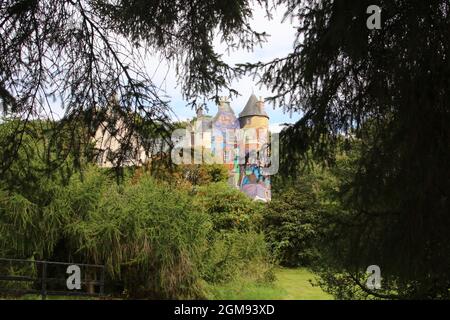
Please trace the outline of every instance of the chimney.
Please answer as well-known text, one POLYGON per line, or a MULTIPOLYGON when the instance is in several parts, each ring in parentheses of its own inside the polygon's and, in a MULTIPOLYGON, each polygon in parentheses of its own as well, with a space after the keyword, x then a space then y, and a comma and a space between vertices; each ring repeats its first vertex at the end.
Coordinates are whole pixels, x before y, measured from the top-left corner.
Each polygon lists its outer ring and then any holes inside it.
POLYGON ((219 110, 223 110, 225 107, 225 106, 229 104, 228 98, 225 96, 221 96, 219 99, 219 110))
POLYGON ((264 98, 261 96, 260 95, 258 102, 257 101, 257 106, 260 112, 263 113, 264 111, 264 98))

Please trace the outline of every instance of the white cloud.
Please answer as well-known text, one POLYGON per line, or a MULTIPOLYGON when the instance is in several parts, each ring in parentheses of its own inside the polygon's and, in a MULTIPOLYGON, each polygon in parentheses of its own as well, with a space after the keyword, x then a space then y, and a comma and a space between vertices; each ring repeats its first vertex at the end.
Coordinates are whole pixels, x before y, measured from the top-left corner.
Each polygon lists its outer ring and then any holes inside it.
POLYGON ((269 131, 274 133, 278 133, 282 131, 286 125, 281 123, 273 123, 269 125, 269 131))

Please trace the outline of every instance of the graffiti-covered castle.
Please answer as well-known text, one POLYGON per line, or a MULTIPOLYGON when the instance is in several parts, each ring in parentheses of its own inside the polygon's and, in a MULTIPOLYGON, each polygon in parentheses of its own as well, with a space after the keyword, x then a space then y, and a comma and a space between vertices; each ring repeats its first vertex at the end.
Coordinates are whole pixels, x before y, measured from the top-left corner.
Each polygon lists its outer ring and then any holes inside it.
POLYGON ((190 146, 195 150, 194 163, 223 163, 229 169, 229 183, 243 192, 253 199, 266 202, 271 200, 271 187, 270 176, 265 169, 270 166, 270 146, 269 117, 264 108, 264 101, 252 94, 241 112, 236 116, 228 100, 223 97, 219 100, 217 113, 212 117, 204 114, 203 108, 198 109, 196 120, 190 125, 191 137, 190 146))
POLYGON ((102 123, 98 128, 95 134, 94 141, 97 152, 97 164, 102 167, 127 166, 140 166, 152 161, 152 158, 161 152, 166 155, 170 154, 173 162, 177 164, 223 164, 228 168, 229 176, 229 184, 243 192, 254 200, 268 202, 271 198, 271 188, 270 175, 276 173, 278 162, 274 149, 273 136, 269 131, 269 117, 264 108, 264 101, 252 94, 242 111, 236 116, 228 100, 224 97, 219 100, 217 113, 213 116, 205 115, 203 108, 198 108, 196 117, 186 128, 176 130, 172 136, 172 147, 161 139, 155 138, 150 139, 154 142, 154 149, 144 148, 143 137, 136 134, 130 134, 120 117, 115 121, 102 123), (124 154, 120 152, 125 143, 128 152, 124 154))

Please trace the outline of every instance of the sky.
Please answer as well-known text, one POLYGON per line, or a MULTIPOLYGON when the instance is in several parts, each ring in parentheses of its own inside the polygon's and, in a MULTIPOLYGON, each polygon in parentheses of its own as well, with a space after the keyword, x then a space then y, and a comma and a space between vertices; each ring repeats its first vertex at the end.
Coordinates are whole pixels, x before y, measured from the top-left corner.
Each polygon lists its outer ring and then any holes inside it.
MULTIPOLYGON (((255 7, 251 24, 255 31, 261 32, 265 31, 269 35, 266 42, 260 47, 255 47, 253 51, 249 52, 244 50, 234 51, 227 53, 226 46, 217 39, 214 44, 218 53, 223 54, 223 59, 230 64, 261 61, 266 62, 278 57, 282 57, 293 50, 292 49, 295 33, 295 29, 289 20, 282 22, 283 10, 279 9, 274 13, 271 20, 267 19, 264 8, 255 7)), ((188 103, 182 99, 181 88, 177 85, 175 71, 166 65, 160 66, 154 75, 153 79, 158 86, 160 83, 171 101, 171 106, 175 114, 174 120, 183 120, 192 119, 195 115, 195 111, 185 105, 188 103)), ((230 100, 231 106, 236 114, 240 113, 244 107, 252 92, 258 97, 266 97, 271 96, 271 92, 264 88, 258 87, 255 81, 250 77, 244 77, 232 83, 232 88, 237 89, 241 95, 230 100)), ((283 113, 280 108, 273 109, 273 105, 266 103, 265 109, 270 118, 271 131, 278 132, 282 128, 279 124, 286 123, 294 123, 300 118, 299 114, 295 114, 283 113)), ((213 115, 217 112, 217 107, 213 101, 207 103, 208 114, 213 115)), ((149 66, 159 65, 159 60, 156 58, 149 58, 149 66)))

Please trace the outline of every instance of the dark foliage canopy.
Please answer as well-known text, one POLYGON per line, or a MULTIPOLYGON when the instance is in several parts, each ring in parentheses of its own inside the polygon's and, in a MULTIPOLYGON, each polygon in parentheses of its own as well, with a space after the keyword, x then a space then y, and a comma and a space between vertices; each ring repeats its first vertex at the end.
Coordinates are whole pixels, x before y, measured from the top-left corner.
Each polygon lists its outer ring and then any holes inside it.
POLYGON ((391 276, 391 280, 397 284, 399 296, 418 297, 448 297, 450 285, 450 208, 449 203, 450 173, 450 3, 444 0, 376 1, 303 1, 277 1, 288 5, 286 19, 291 19, 298 26, 295 47, 286 57, 269 62, 243 66, 249 71, 259 74, 261 83, 274 90, 273 102, 304 114, 302 119, 284 132, 284 144, 285 170, 292 173, 308 148, 320 159, 332 160, 335 148, 343 140, 357 140, 361 142, 361 154, 347 196, 348 207, 355 213, 350 220, 351 224, 342 227, 340 240, 334 248, 336 265, 352 273, 356 279, 369 264, 379 264, 385 277, 391 276), (382 9, 382 24, 380 30, 368 30, 366 8, 373 3, 382 9))

